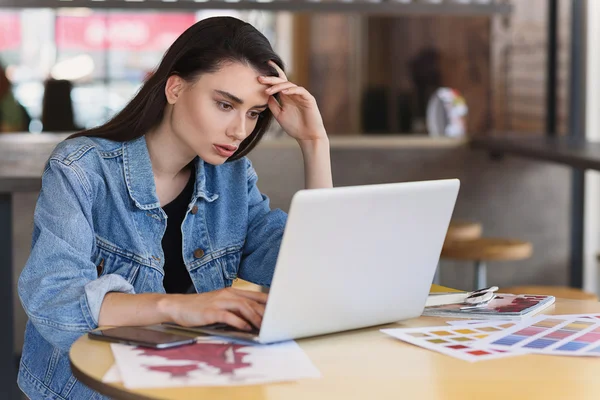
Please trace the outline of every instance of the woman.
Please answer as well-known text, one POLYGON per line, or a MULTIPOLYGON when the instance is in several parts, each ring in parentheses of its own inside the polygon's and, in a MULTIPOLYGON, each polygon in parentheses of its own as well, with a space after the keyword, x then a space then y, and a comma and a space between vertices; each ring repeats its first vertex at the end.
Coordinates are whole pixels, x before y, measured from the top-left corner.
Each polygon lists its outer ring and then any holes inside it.
POLYGON ((4 68, 0 64, 0 133, 15 132, 23 132, 28 131, 30 119, 28 114, 21 104, 16 100, 12 93, 11 84, 6 75, 4 68))
POLYGON ((267 297, 263 293, 246 292, 229 288, 237 277, 262 285, 270 284, 287 216, 279 210, 270 210, 268 199, 258 191, 256 173, 245 156, 258 142, 274 116, 286 132, 298 141, 304 157, 306 188, 332 187, 328 140, 316 102, 306 90, 287 81, 280 58, 274 53, 265 37, 247 23, 231 18, 210 18, 191 27, 171 46, 155 73, 122 112, 104 126, 75 134, 56 148, 48 161, 35 213, 32 252, 19 281, 19 295, 29 318, 18 380, 21 389, 31 398, 83 399, 100 397, 74 379, 69 367, 68 350, 77 337, 99 326, 145 325, 169 322, 190 326, 222 322, 244 330, 260 326, 267 297))
POLYGON ((51 132, 55 133, 62 132, 73 132, 79 130, 76 125, 74 119, 74 111, 71 97, 73 89, 73 84, 68 80, 61 80, 49 79, 45 82, 44 89, 44 94, 42 102, 42 115, 41 120, 44 132, 51 132))

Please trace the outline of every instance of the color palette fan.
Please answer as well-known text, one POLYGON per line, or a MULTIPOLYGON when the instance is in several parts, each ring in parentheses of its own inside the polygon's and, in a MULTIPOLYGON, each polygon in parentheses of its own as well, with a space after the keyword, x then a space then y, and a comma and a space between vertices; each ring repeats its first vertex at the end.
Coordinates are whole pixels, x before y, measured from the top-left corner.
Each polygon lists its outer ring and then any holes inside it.
POLYGON ((499 358, 516 355, 502 349, 486 349, 476 346, 478 342, 486 338, 492 334, 499 333, 516 325, 513 321, 508 323, 500 324, 489 323, 469 325, 468 327, 457 327, 449 326, 401 329, 385 329, 380 331, 384 333, 409 343, 467 361, 472 362, 499 358))
POLYGON ((600 315, 557 315, 555 316, 539 316, 525 322, 521 322, 503 331, 492 334, 477 343, 480 348, 493 349, 521 353, 534 353, 556 355, 583 356, 600 356, 600 315))

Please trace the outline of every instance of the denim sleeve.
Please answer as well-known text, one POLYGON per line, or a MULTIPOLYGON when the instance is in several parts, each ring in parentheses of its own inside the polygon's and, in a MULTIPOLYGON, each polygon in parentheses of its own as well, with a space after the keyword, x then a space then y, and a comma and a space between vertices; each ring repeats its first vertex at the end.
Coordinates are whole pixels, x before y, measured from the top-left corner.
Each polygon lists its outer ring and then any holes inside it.
POLYGON ((98 326, 98 318, 102 301, 106 293, 113 291, 133 293, 133 287, 123 278, 117 275, 106 275, 98 280, 96 267, 91 259, 95 241, 95 236, 92 219, 91 185, 79 167, 51 159, 42 177, 42 187, 37 203, 34 215, 34 224, 31 253, 18 281, 18 293, 24 309, 30 320, 43 337, 54 346, 64 351, 68 351, 73 342, 86 332, 98 326))
POLYGON ((262 194, 257 187, 257 174, 248 159, 247 173, 248 191, 248 230, 242 256, 239 272, 240 278, 263 286, 270 286, 287 218, 287 214, 278 209, 271 211, 268 197, 262 194))

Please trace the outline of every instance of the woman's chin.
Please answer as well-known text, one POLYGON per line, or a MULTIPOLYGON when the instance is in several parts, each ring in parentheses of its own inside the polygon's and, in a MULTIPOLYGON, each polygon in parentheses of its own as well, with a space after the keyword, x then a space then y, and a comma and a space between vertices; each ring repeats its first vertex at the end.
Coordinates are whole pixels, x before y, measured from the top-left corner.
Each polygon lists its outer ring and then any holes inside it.
POLYGON ((227 158, 222 157, 214 155, 209 155, 211 156, 204 157, 201 155, 198 156, 206 163, 214 166, 218 166, 224 164, 227 160, 227 158))

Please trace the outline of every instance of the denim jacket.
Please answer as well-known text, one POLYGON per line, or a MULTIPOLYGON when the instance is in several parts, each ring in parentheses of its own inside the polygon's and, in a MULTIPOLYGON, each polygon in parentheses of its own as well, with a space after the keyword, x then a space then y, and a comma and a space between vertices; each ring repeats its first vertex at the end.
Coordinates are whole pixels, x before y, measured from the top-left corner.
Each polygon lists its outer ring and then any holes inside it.
MULTIPOLYGON (((32 399, 98 399, 103 398, 75 379, 70 370, 68 352, 72 344, 85 333, 98 327, 98 320, 103 297, 109 292, 138 293, 164 293, 163 280, 164 259, 161 244, 167 221, 156 194, 152 168, 146 144, 145 137, 122 143, 96 138, 81 137, 67 140, 58 145, 47 162, 42 179, 42 188, 36 205, 31 254, 19 279, 18 292, 28 318, 18 380, 21 390, 32 399)), ((280 210, 270 210, 268 198, 260 193, 256 185, 257 176, 249 160, 244 158, 218 166, 213 166, 196 157, 195 189, 182 224, 183 258, 197 292, 207 292, 230 286, 237 277, 265 286, 270 285, 287 215, 280 210)))

